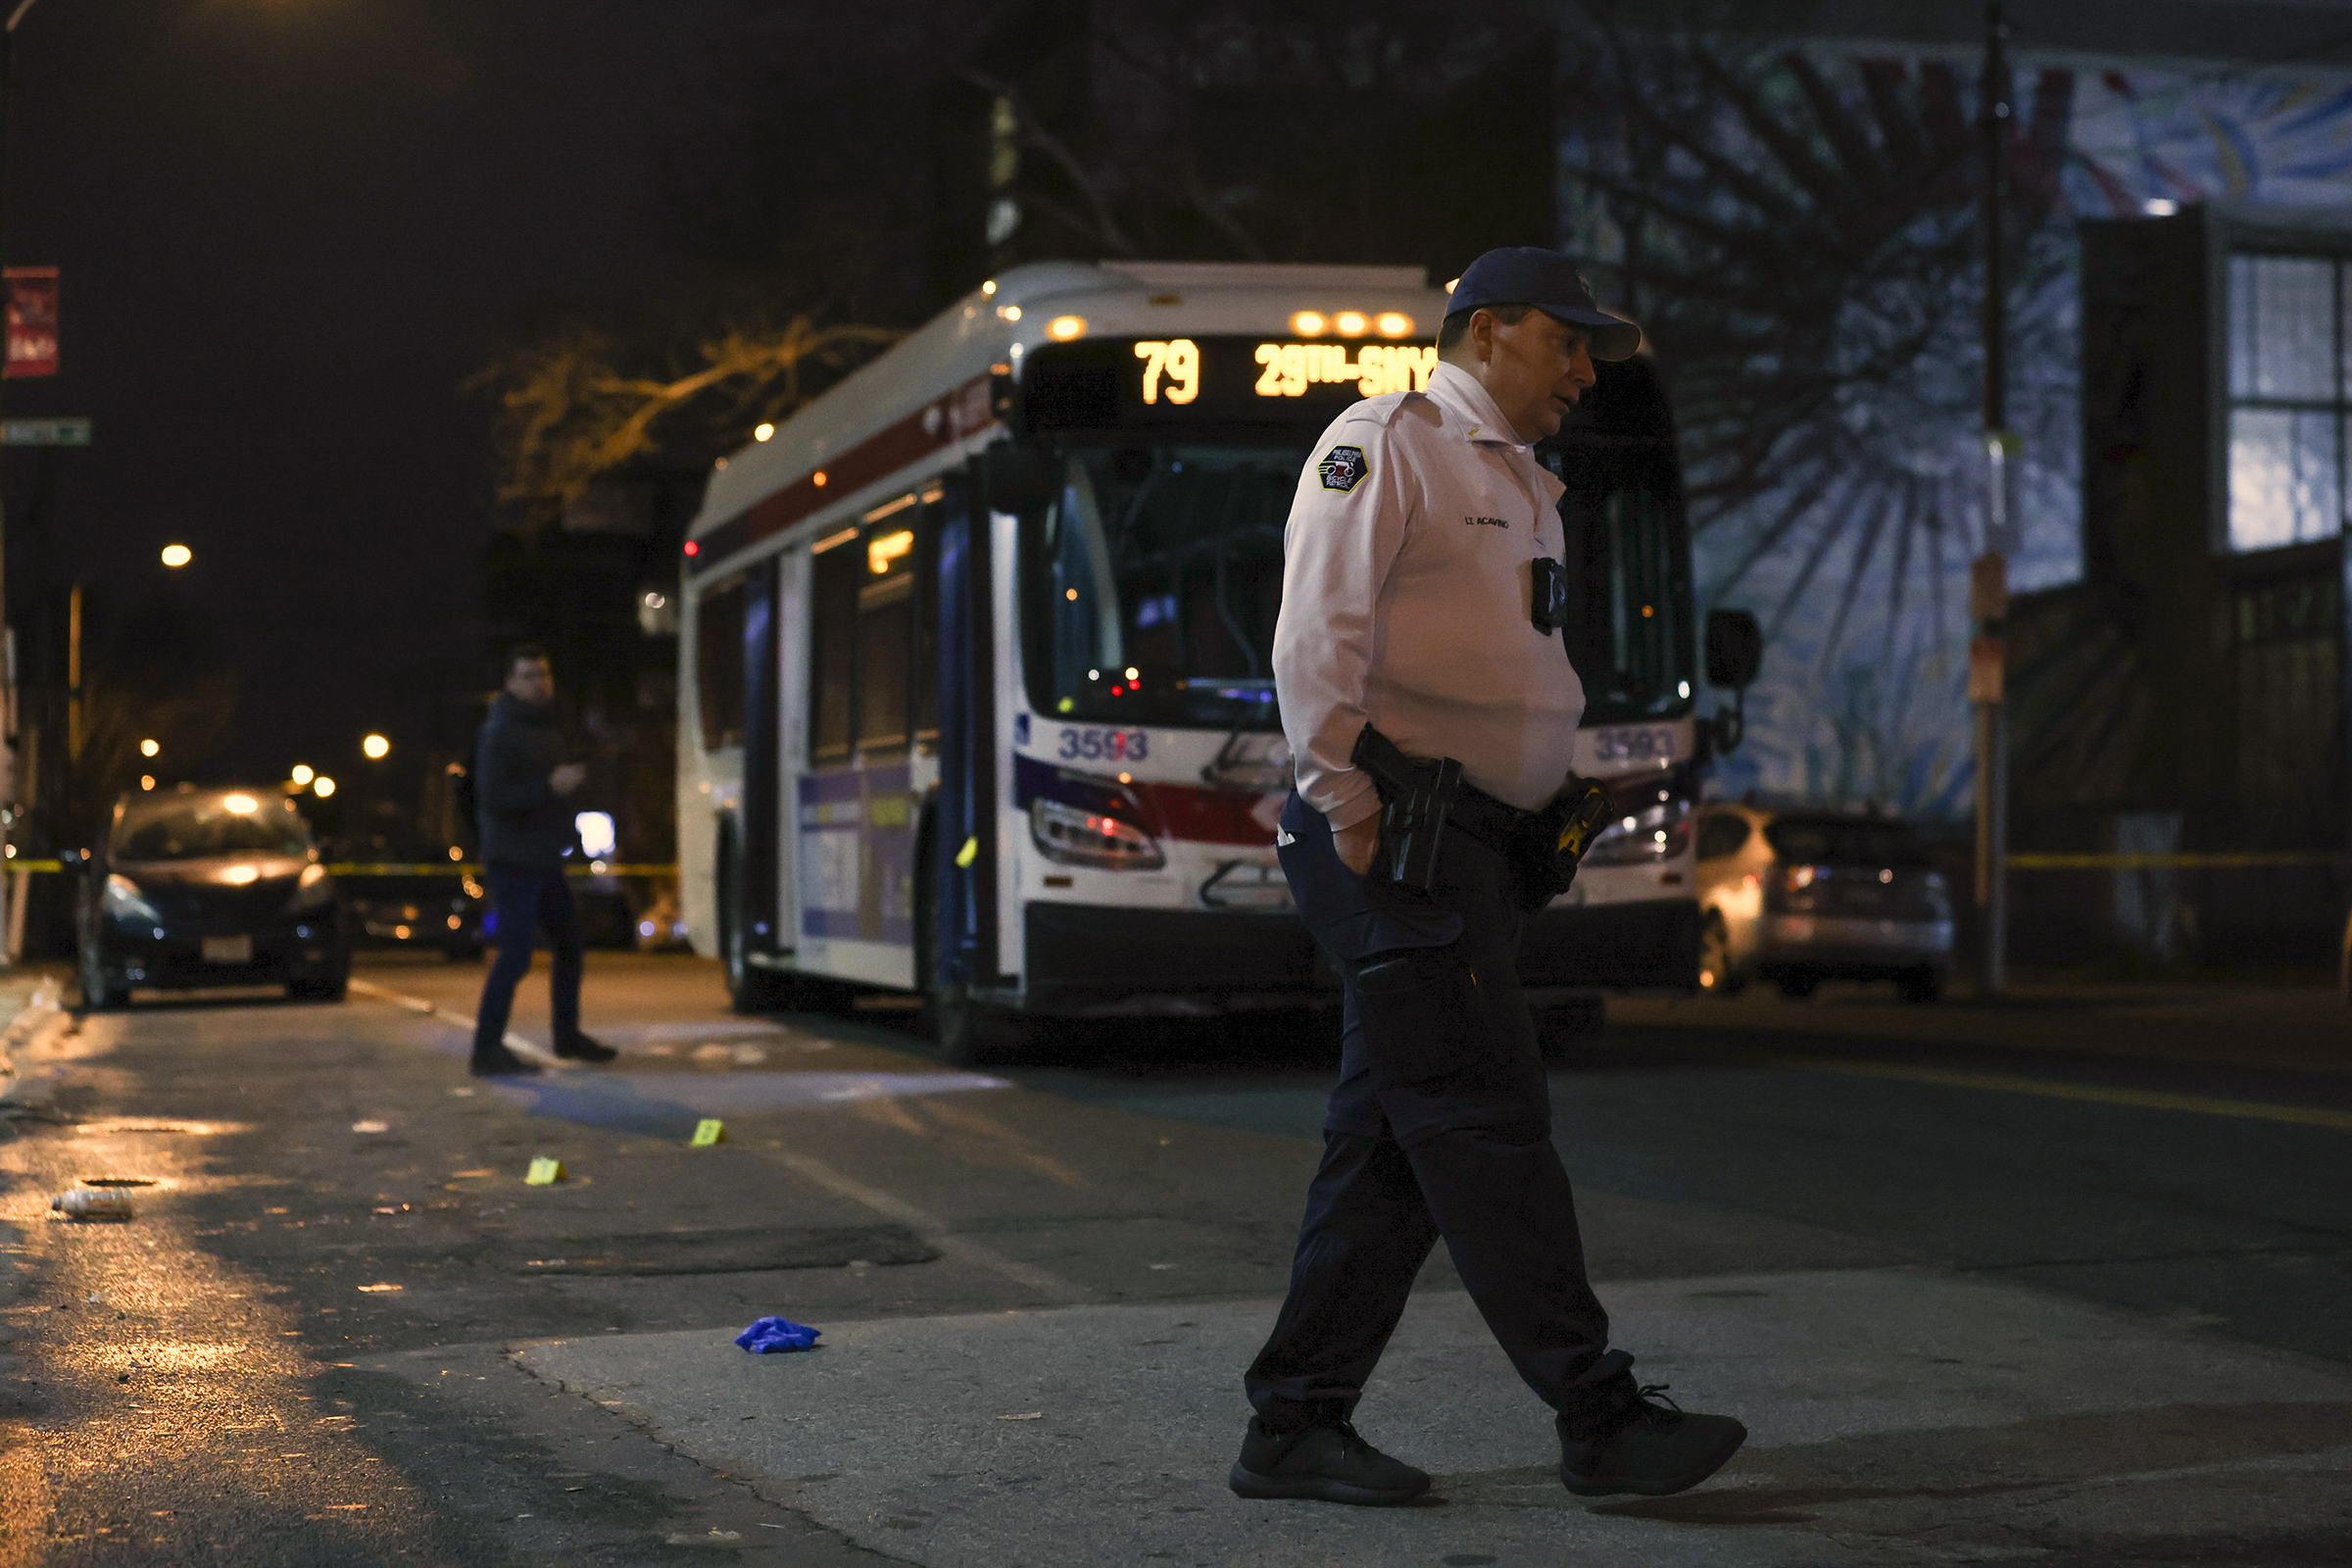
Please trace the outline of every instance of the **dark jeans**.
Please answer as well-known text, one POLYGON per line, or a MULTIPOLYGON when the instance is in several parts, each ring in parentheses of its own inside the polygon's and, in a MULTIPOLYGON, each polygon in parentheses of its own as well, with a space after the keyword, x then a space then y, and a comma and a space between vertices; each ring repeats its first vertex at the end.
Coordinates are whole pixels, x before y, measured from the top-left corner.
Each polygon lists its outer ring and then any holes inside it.
POLYGON ((1326 820, 1294 794, 1283 812, 1280 856, 1301 915, 1344 979, 1343 1076, 1327 1110, 1324 1158, 1309 1191, 1288 1297, 1272 1335, 1244 1379, 1250 1402, 1277 1429, 1350 1412, 1401 1314, 1415 1275, 1441 1237, 1483 1318, 1530 1388, 1558 1409, 1576 1385, 1613 1375, 1624 1357, 1606 1355, 1608 1318, 1589 1286, 1569 1181, 1550 1139, 1549 1098, 1538 1041, 1516 971, 1521 920, 1512 868, 1494 852, 1462 832, 1448 831, 1434 887, 1425 895, 1350 871, 1338 858, 1326 820))
POLYGON ((485 872, 496 923, 497 956, 487 978, 477 1011, 474 1045, 476 1054, 492 1049, 504 1041, 515 990, 529 968, 537 932, 544 927, 552 947, 551 998, 554 1044, 561 1047, 579 1038, 579 998, 583 964, 583 947, 573 896, 564 870, 492 863, 485 872))

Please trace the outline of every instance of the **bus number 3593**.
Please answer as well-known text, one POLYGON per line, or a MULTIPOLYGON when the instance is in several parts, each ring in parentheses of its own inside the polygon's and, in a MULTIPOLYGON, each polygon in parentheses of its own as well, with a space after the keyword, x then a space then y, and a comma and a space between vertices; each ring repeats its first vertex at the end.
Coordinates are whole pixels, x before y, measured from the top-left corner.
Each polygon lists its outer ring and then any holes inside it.
POLYGON ((1062 760, 1142 760, 1148 756, 1148 739, 1146 731, 1110 729, 1062 727, 1060 731, 1057 757, 1062 760))

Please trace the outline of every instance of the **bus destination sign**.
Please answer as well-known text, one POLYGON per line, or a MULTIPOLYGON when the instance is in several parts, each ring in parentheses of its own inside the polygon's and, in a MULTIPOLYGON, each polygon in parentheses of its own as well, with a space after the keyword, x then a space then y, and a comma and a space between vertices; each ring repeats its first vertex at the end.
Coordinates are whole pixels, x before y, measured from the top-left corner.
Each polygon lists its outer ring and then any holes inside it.
POLYGON ((1237 336, 1206 336, 1160 339, 1105 339, 1041 346, 1032 351, 1021 381, 1021 404, 1027 428, 1040 431, 1213 422, 1291 423, 1303 415, 1322 420, 1361 398, 1394 391, 1425 390, 1439 358, 1434 346, 1376 342, 1319 342, 1237 336))

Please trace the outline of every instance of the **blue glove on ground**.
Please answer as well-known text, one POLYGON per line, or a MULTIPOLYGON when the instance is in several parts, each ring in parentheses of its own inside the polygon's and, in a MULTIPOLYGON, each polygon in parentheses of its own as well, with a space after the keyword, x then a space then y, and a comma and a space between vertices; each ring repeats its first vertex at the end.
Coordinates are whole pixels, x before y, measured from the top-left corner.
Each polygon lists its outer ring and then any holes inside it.
POLYGON ((794 1323, 777 1315, 758 1319, 738 1336, 734 1343, 749 1352, 758 1353, 802 1350, 813 1348, 821 1330, 794 1323))

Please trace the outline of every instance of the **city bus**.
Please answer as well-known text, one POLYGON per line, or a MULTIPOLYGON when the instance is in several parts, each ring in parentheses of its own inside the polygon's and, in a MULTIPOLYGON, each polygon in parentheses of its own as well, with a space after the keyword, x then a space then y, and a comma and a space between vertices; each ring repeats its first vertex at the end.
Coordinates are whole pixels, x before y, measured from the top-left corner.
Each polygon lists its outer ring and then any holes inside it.
MULTIPOLYGON (((1270 668, 1289 501, 1312 442, 1339 410, 1367 395, 1427 387, 1446 297, 1412 268, 1039 263, 991 280, 716 467, 683 545, 677 813, 682 900, 696 950, 721 958, 734 1003, 747 1011, 808 1004, 851 984, 919 997, 954 1060, 1009 1051, 1033 1016, 1208 1012, 1331 998, 1338 985, 1293 911, 1272 843, 1291 773, 1270 668)), ((1543 459, 1562 477, 1575 609, 1570 652, 1588 695, 1578 770, 1611 781, 1619 811, 1570 894, 1531 920, 1524 978, 1534 987, 1693 985, 1699 932, 1690 823, 1709 722, 1695 719, 1690 560, 1668 405, 1646 359, 1612 365, 1543 459)))

